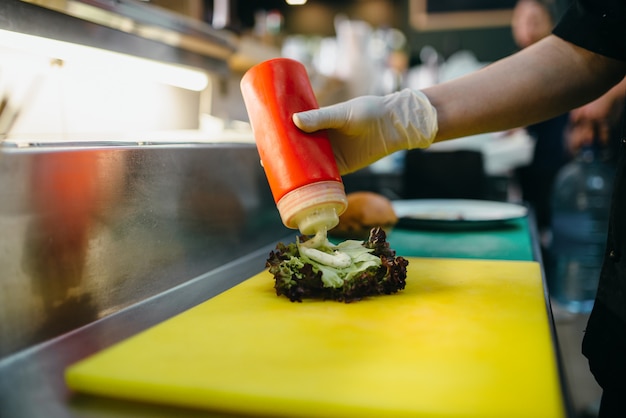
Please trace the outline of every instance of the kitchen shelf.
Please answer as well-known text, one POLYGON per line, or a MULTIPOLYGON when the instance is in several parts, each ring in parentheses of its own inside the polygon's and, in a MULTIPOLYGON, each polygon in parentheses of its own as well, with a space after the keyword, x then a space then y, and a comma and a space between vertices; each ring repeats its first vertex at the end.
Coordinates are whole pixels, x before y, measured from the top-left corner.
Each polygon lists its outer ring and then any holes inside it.
POLYGON ((0 29, 6 30, 89 46, 149 59, 194 67, 225 74, 229 71, 228 60, 237 50, 237 37, 229 32, 215 29, 209 24, 136 0, 69 0, 65 1, 45 0, 4 0, 0 5, 0 29))

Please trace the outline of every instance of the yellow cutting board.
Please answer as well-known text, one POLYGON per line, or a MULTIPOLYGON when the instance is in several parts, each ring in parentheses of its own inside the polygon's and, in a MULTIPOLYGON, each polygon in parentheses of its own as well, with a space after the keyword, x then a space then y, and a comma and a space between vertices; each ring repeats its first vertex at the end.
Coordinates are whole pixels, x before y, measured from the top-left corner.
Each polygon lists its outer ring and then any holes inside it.
POLYGON ((94 394, 241 414, 275 417, 420 417, 535 418, 564 416, 560 384, 547 314, 539 264, 535 262, 410 258, 406 289, 398 294, 373 298, 349 304, 330 301, 306 301, 298 304, 275 295, 271 275, 266 271, 185 312, 74 365, 66 371, 66 380, 71 389, 94 394))

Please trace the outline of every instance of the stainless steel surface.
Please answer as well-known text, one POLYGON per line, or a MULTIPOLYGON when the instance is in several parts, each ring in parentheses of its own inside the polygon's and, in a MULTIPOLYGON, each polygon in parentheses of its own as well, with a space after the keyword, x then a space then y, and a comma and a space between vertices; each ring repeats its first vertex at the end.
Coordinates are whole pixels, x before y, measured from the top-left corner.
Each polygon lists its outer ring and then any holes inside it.
POLYGON ((1 0, 0 5, 0 29, 4 29, 113 51, 161 61, 192 66, 224 74, 228 72, 228 58, 237 50, 236 40, 228 33, 216 30, 206 23, 187 18, 182 16, 137 0, 1 0))
POLYGON ((4 418, 34 418, 95 417, 108 418, 175 417, 228 417, 233 415, 212 414, 200 411, 74 394, 67 389, 63 375, 66 366, 160 322, 217 294, 260 271, 269 252, 276 245, 273 243, 188 282, 75 331, 6 358, 0 361, 0 416, 4 418))
POLYGON ((102 318, 161 293, 250 253, 290 232, 282 225, 253 144, 208 144, 200 145, 130 147, 126 148, 39 149, 17 150, 0 147, 0 325, 0 358, 4 357, 102 318))
POLYGON ((569 388, 571 396, 572 410, 571 417, 590 418, 597 416, 602 389, 595 380, 590 370, 588 361, 581 352, 582 341, 587 323, 589 314, 575 314, 567 311, 554 301, 553 305, 556 329, 559 341, 559 349, 563 364, 563 384, 569 388))
POLYGON ((270 193, 254 144, 168 144, 136 146, 134 141, 127 144, 82 147, 59 143, 54 146, 0 147, 0 349, 0 417, 85 417, 198 416, 197 412, 71 395, 64 384, 63 373, 67 365, 166 319, 215 295, 263 269, 266 257, 277 242, 294 233, 283 226, 270 193))

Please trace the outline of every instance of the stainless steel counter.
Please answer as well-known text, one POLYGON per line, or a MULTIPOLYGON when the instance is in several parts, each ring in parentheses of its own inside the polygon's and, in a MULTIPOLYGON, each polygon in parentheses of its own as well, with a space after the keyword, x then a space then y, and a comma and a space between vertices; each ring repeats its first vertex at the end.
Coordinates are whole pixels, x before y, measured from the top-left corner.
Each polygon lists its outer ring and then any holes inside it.
POLYGON ((288 230, 282 225, 253 144, 207 144, 203 145, 68 148, 64 149, 34 147, 25 150, 0 148, 0 342, 0 358, 67 332, 149 298, 250 253, 287 234, 288 230))
POLYGON ((0 361, 0 414, 3 418, 68 417, 135 417, 211 417, 222 416, 199 411, 163 406, 150 405, 82 395, 78 396, 70 393, 65 385, 63 373, 68 365, 126 338, 179 313, 231 287, 240 281, 260 271, 270 250, 274 248, 274 243, 176 287, 74 331, 6 358, 0 361))
POLYGON ((63 370, 69 364, 204 301, 263 269, 268 254, 278 240, 293 239, 293 233, 282 225, 253 144, 217 144, 129 146, 110 145, 95 147, 32 147, 24 149, 0 147, 0 358, 0 417, 135 416, 181 416, 180 410, 167 414, 167 409, 136 406, 85 398, 70 399, 63 378, 63 370))

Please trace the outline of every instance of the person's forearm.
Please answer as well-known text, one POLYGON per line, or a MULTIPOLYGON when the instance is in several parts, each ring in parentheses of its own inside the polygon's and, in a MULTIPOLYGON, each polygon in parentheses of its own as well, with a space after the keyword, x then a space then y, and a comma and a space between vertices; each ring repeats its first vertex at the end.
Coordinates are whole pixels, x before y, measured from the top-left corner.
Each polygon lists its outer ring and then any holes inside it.
POLYGON ((438 118, 438 131, 436 142, 480 133, 499 131, 531 124, 557 115, 588 102, 603 94, 622 79, 626 71, 626 64, 583 50, 552 35, 532 46, 469 75, 424 89, 426 95, 437 110, 438 118))

